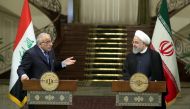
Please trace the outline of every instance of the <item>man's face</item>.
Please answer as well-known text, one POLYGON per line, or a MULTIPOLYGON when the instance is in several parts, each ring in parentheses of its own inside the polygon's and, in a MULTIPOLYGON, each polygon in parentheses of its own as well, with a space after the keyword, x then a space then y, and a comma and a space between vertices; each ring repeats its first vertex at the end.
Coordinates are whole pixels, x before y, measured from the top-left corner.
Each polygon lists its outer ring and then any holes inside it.
POLYGON ((139 53, 144 50, 144 48, 147 46, 142 42, 144 41, 141 41, 136 35, 133 39, 133 43, 132 41, 133 47, 133 53, 135 54, 139 53))
POLYGON ((41 38, 41 40, 40 47, 45 51, 51 51, 53 43, 52 45, 52 42, 51 37, 49 35, 45 35, 45 36, 41 38))

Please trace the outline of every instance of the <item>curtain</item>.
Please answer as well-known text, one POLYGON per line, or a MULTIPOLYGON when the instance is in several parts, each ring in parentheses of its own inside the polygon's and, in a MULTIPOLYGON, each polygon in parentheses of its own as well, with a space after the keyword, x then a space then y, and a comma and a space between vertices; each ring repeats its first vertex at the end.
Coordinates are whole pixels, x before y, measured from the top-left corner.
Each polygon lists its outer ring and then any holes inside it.
POLYGON ((89 24, 108 24, 114 25, 112 24, 131 25, 135 25, 137 24, 138 6, 138 0, 80 0, 80 23, 89 24))
POLYGON ((149 13, 150 8, 149 4, 149 0, 139 0, 138 11, 138 18, 137 16, 138 20, 137 20, 139 25, 148 24, 150 23, 150 11, 149 13))

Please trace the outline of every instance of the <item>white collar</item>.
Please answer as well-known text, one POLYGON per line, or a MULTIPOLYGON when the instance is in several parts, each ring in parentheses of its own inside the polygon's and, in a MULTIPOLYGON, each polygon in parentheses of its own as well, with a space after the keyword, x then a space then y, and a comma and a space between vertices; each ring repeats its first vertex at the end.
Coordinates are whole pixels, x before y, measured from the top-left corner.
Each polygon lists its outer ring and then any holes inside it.
POLYGON ((145 49, 140 52, 142 54, 146 52, 148 48, 147 46, 145 49))

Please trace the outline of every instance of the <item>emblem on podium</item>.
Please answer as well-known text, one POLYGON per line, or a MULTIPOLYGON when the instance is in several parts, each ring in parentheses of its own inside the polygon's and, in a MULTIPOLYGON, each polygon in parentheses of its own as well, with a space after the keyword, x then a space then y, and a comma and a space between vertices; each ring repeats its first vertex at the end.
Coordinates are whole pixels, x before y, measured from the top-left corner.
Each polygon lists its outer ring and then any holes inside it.
POLYGON ((147 76, 142 73, 138 72, 139 73, 135 73, 134 76, 133 74, 129 81, 131 83, 129 84, 131 89, 135 92, 142 92, 146 91, 146 90, 148 87, 148 80, 147 76))
POLYGON ((57 75, 53 72, 47 72, 43 74, 40 79, 40 84, 43 90, 44 89, 46 91, 53 91, 58 87, 59 83, 59 79, 57 75))

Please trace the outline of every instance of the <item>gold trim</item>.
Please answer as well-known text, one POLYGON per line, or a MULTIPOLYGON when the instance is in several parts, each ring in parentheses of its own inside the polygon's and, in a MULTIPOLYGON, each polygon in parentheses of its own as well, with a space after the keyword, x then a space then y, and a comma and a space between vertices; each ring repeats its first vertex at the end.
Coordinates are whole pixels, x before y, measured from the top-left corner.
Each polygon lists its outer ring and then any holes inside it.
POLYGON ((124 64, 122 63, 85 63, 85 65, 118 65, 119 66, 124 64))
POLYGON ((124 48, 120 47, 89 47, 86 49, 99 49, 97 50, 102 49, 106 49, 113 50, 111 49, 116 50, 126 50, 125 46, 124 48))
POLYGON ((22 102, 20 101, 14 96, 10 93, 9 92, 8 96, 10 99, 12 101, 21 108, 24 106, 27 101, 27 96, 25 96, 22 102))
POLYGON ((104 80, 94 79, 90 79, 92 80, 87 80, 87 82, 108 82, 117 81, 121 81, 119 80, 104 80))
POLYGON ((127 36, 129 34, 125 33, 89 33, 89 35, 103 35, 108 36, 112 35, 117 36, 127 36))
POLYGON ((125 60, 125 58, 117 58, 109 57, 111 58, 98 57, 87 57, 84 59, 91 60, 99 59, 106 60, 125 60))
POLYGON ((86 43, 89 45, 104 45, 102 44, 109 45, 127 45, 127 42, 122 42, 124 43, 120 42, 119 43, 115 42, 93 42, 91 43, 86 43))
POLYGON ((90 76, 90 77, 94 76, 107 77, 122 77, 122 75, 120 74, 85 74, 85 76, 90 76))
POLYGON ((127 53, 119 53, 107 52, 88 52, 85 54, 90 55, 97 55, 95 54, 104 55, 125 55, 127 53))
POLYGON ((127 40, 127 38, 88 38, 88 40, 114 40, 112 41, 117 40, 117 41, 120 40, 127 40))
POLYGON ((170 106, 174 103, 175 103, 176 100, 178 96, 181 96, 181 93, 179 92, 177 92, 177 96, 175 96, 172 100, 168 102, 166 100, 166 106, 170 106))
POLYGON ((99 71, 122 71, 122 69, 118 68, 86 68, 83 70, 88 71, 96 70, 99 71))
POLYGON ((91 28, 88 30, 113 30, 126 31, 127 29, 125 27, 121 28, 123 27, 113 28, 100 28, 96 27, 98 28, 91 28))

